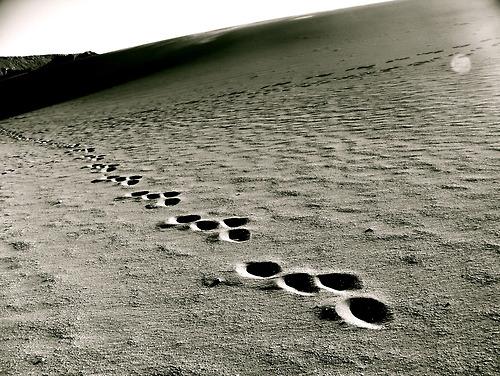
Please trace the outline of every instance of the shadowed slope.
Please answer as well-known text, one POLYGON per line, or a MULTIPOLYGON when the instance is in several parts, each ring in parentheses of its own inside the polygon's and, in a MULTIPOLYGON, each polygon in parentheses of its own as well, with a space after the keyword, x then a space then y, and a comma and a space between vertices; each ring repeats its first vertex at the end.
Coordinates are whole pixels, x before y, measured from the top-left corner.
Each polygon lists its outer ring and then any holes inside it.
MULTIPOLYGON (((327 48, 331 59, 337 59, 339 63, 355 58, 352 53, 346 54, 345 50, 356 40, 357 48, 370 51, 374 62, 386 55, 395 39, 407 39, 409 52, 415 48, 414 43, 423 44, 422 33, 436 18, 428 16, 449 7, 449 1, 440 2, 422 1, 416 6, 410 2, 403 1, 394 3, 363 7, 355 10, 343 10, 319 14, 314 17, 294 20, 285 19, 238 28, 188 36, 145 45, 78 60, 46 65, 35 71, 0 81, 0 119, 68 100, 123 83, 160 70, 195 61, 210 59, 221 54, 239 56, 246 61, 266 60, 282 52, 284 58, 311 50, 316 51, 327 48), (401 35, 401 28, 409 24, 417 27, 401 35), (326 47, 325 41, 336 39, 336 44, 326 47), (389 24, 382 20, 392 20, 389 24)), ((481 8, 482 4, 453 3, 454 10, 469 7, 472 11, 476 7, 481 8)), ((429 35, 436 42, 451 36, 429 35)), ((311 58, 306 53, 302 58, 311 58)), ((318 63, 310 60, 311 66, 318 63)), ((359 68, 371 68, 371 62, 368 66, 359 68)))

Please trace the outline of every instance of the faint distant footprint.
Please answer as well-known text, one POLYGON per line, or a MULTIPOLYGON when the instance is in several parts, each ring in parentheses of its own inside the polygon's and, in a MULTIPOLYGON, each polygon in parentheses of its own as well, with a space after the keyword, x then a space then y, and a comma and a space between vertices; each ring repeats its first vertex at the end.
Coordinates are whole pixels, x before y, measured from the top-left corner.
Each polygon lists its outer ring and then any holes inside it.
POLYGON ((152 204, 149 204, 145 206, 148 209, 155 209, 163 207, 174 206, 181 202, 182 199, 180 198, 181 192, 177 191, 153 192, 146 190, 141 191, 131 192, 121 196, 117 197, 113 200, 120 201, 128 199, 140 199, 148 201, 156 200, 156 203, 152 204))
POLYGON ((192 230, 198 232, 207 232, 212 234, 216 231, 218 232, 215 239, 219 238, 221 240, 238 243, 239 242, 245 242, 251 239, 251 232, 246 228, 240 227, 249 223, 249 219, 245 217, 231 217, 220 220, 214 219, 203 219, 198 213, 178 216, 170 217, 165 221, 158 224, 157 227, 161 229, 176 227, 184 228, 188 227, 192 230))
POLYGON ((95 164, 88 165, 81 167, 82 169, 89 168, 91 172, 98 173, 96 172, 107 173, 112 172, 117 170, 119 164, 107 164, 93 163, 95 164))
POLYGON ((91 183, 108 182, 118 183, 119 184, 126 187, 129 186, 133 186, 139 184, 143 176, 139 175, 121 176, 116 175, 114 176, 104 176, 100 178, 92 180, 91 183))
POLYGON ((157 200, 157 202, 153 204, 148 204, 144 207, 147 209, 155 209, 163 207, 169 207, 174 206, 180 203, 181 202, 181 198, 175 197, 171 198, 166 198, 157 200))

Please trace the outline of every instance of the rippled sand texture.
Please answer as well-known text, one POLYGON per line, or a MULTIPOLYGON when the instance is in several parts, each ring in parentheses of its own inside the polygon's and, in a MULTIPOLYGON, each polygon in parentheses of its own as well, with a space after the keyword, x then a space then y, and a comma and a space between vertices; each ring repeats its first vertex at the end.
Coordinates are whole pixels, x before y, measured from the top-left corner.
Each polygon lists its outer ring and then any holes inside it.
POLYGON ((136 190, 183 192, 179 205, 148 210, 142 201, 114 200, 131 188, 89 183, 96 177, 61 149, 0 137, 2 168, 0 199, 5 210, 0 247, 0 374, 165 375, 432 375, 498 374, 499 187, 500 61, 500 6, 493 1, 417 1, 365 8, 281 24, 241 44, 189 64, 99 93, 0 122, 0 126, 31 136, 90 145, 110 163, 119 163, 119 174, 144 176, 136 190), (362 296, 386 302, 392 318, 379 331, 338 320, 331 304, 346 309, 346 297, 316 287, 302 295, 279 287, 273 277, 275 273, 339 273, 362 283, 362 296), (186 228, 158 228, 158 222, 189 213, 209 218, 248 217, 252 238, 244 243, 225 242, 186 228), (272 261, 270 277, 253 278, 235 272, 245 262, 272 261), (451 69, 452 58, 463 59, 451 69), (287 44, 279 43, 286 33, 287 44))

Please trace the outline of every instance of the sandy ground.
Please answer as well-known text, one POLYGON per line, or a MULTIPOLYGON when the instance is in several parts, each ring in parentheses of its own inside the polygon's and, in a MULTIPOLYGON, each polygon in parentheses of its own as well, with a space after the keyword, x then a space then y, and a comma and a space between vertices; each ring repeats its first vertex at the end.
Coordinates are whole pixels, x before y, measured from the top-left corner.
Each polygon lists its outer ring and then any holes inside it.
POLYGON ((469 10, 466 2, 427 2, 437 6, 424 11, 411 2, 356 11, 359 18, 343 12, 335 20, 354 24, 349 35, 305 33, 303 39, 283 50, 253 49, 181 67, 99 93, 0 122, 1 128, 64 143, 85 143, 105 155, 104 163, 120 163, 117 173, 144 175, 137 187, 127 188, 109 183, 90 183, 101 174, 80 168, 88 164, 63 148, 0 136, 0 198, 3 210, 0 249, 0 375, 498 375, 499 267, 499 175, 498 166, 500 107, 500 50, 499 9, 495 2, 479 1, 469 10), (360 328, 340 320, 327 320, 320 310, 343 299, 325 289, 306 297, 275 288, 272 281, 239 277, 234 267, 247 261, 275 261, 287 272, 351 272, 361 279, 364 288, 354 294, 369 295, 388 305, 393 317, 378 330, 360 328), (249 217, 252 237, 248 242, 230 243, 204 233, 178 228, 158 229, 157 224, 170 216, 196 213, 208 218, 249 217), (148 211, 145 200, 114 200, 125 193, 143 189, 182 192, 180 205, 148 211), (455 55, 461 54, 459 70, 471 62, 470 72, 461 75, 449 67, 455 55), (370 15, 382 16, 369 30, 361 26, 370 15), (393 12, 406 15, 391 24, 393 12), (391 28, 401 28, 386 41, 391 28))

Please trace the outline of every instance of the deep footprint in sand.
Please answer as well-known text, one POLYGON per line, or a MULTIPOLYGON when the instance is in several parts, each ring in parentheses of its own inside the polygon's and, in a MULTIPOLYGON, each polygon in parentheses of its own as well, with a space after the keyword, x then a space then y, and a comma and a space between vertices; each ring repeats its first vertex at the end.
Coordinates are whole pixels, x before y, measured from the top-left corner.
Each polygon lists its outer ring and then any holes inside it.
POLYGON ((139 175, 123 176, 111 175, 113 176, 105 176, 92 180, 91 183, 108 182, 119 183, 120 185, 125 187, 132 186, 139 184, 143 176, 139 175))
POLYGON ((190 228, 195 231, 212 231, 217 229, 221 226, 219 222, 215 220, 202 219, 191 223, 190 228))
POLYGON ((191 214, 193 215, 183 215, 175 217, 176 222, 180 224, 185 224, 201 220, 201 216, 196 214, 191 214))
POLYGON ((311 296, 319 292, 320 290, 316 284, 315 277, 309 273, 303 272, 299 272, 295 273, 286 274, 276 280, 276 285, 286 291, 305 296, 311 296))
POLYGON ((139 184, 143 176, 139 175, 133 175, 129 176, 121 176, 110 180, 114 182, 120 183, 120 185, 125 187, 132 186, 139 184))
POLYGON ((149 193, 142 196, 143 200, 155 200, 165 198, 171 198, 179 196, 182 192, 174 191, 169 191, 167 192, 163 192, 149 193))
POLYGON ((121 183, 121 185, 126 187, 129 186, 134 186, 140 183, 140 180, 136 179, 131 179, 121 183))
POLYGON ((163 196, 162 195, 161 193, 149 193, 145 195, 144 195, 143 199, 148 200, 152 200, 159 199, 163 196))
POLYGON ((244 228, 233 228, 235 229, 224 230, 226 231, 221 231, 219 234, 219 238, 222 240, 226 241, 239 243, 240 242, 245 242, 251 239, 251 233, 248 229, 244 228))
POLYGON ((344 294, 349 291, 354 290, 359 290, 363 288, 363 284, 359 277, 353 274, 347 273, 325 273, 316 275, 316 285, 319 287, 331 292, 339 294, 344 294))
POLYGON ((237 265, 235 269, 238 274, 242 276, 247 278, 262 279, 267 279, 275 277, 282 272, 282 268, 278 263, 270 261, 263 261, 257 262, 253 261, 242 264, 237 265))
POLYGON ((189 215, 184 215, 176 216, 168 218, 166 222, 165 223, 172 225, 187 225, 194 222, 201 220, 202 218, 200 215, 196 214, 187 214, 189 215))
POLYGON ((140 197, 145 195, 149 193, 149 191, 145 190, 143 191, 139 191, 127 193, 124 197, 136 198, 140 198, 140 197))
POLYGON ((393 319, 393 315, 390 309, 386 304, 371 296, 358 296, 343 299, 337 302, 333 305, 325 305, 317 308, 317 315, 321 320, 337 321, 341 320, 351 325, 363 328, 372 329, 379 329, 383 328, 383 324, 387 323, 393 319))
POLYGON ((249 219, 245 217, 232 217, 230 218, 226 218, 221 221, 223 225, 229 228, 235 228, 243 226, 249 223, 249 219))
POLYGON ((112 164, 108 165, 105 165, 99 169, 97 170, 100 172, 107 173, 112 172, 117 170, 117 168, 118 164, 112 164))

